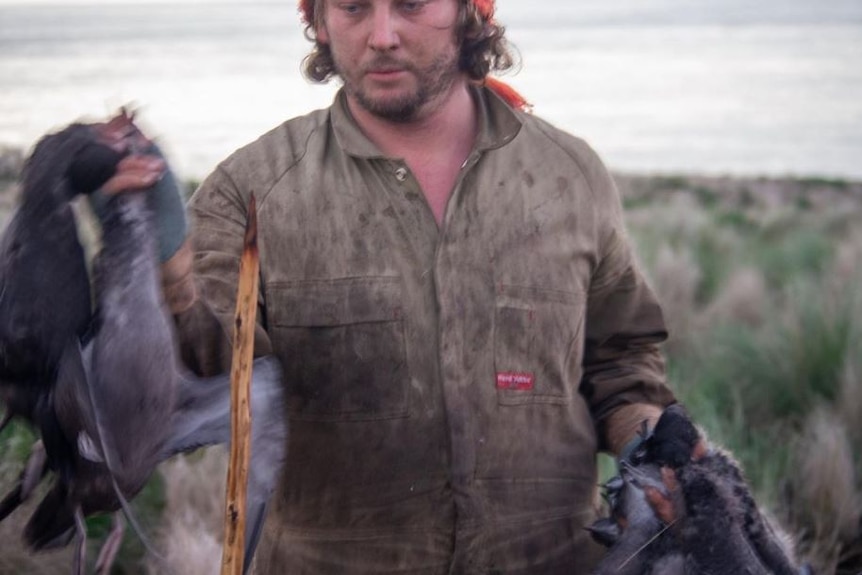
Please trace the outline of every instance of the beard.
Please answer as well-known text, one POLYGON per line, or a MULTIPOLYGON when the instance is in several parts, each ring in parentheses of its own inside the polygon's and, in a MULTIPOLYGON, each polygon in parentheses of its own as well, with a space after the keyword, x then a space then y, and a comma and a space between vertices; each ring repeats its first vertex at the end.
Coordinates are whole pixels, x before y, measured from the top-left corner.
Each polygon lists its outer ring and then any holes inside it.
POLYGON ((333 58, 336 71, 343 81, 346 92, 354 98, 358 104, 371 113, 383 119, 400 123, 405 123, 416 119, 420 111, 430 102, 450 90, 458 75, 458 54, 453 50, 438 56, 423 68, 388 56, 381 56, 357 70, 349 71, 340 65, 338 58, 333 58), (415 81, 415 85, 410 89, 405 89, 394 95, 375 95, 363 86, 362 79, 368 71, 382 68, 396 68, 408 71, 415 81))

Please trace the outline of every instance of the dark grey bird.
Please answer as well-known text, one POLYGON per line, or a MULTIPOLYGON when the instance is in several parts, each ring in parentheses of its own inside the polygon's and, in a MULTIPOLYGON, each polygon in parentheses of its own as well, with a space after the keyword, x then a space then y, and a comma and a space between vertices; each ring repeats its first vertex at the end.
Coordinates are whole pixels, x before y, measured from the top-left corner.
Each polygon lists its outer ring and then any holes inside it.
POLYGON ((92 191, 110 176, 110 172, 93 173, 93 178, 74 177, 83 172, 75 166, 101 163, 89 161, 96 143, 93 130, 88 126, 78 124, 44 138, 39 142, 23 167, 20 204, 0 240, 0 399, 4 400, 6 410, 0 429, 15 415, 23 416, 38 426, 44 413, 46 392, 53 386, 60 358, 72 337, 81 337, 89 326, 91 315, 90 285, 82 247, 79 242, 71 201, 77 194, 92 191))
MULTIPOLYGON (((25 527, 25 542, 35 550, 66 544, 78 533, 75 572, 84 571, 84 516, 115 510, 139 492, 159 462, 179 452, 230 440, 230 378, 196 379, 180 366, 172 325, 162 301, 153 217, 144 192, 129 192, 112 197, 102 209, 103 246, 94 268, 96 310, 90 310, 90 284, 68 201, 75 193, 91 191, 109 178, 121 156, 99 141, 98 132, 89 126, 74 125, 41 141, 24 171, 22 208, 4 235, 2 268, 4 308, 3 325, 3 388, 9 414, 21 415, 38 425, 44 447, 44 457, 33 456, 18 485, 0 506, 0 521, 24 499, 48 468, 54 471, 57 479, 25 527), (27 230, 42 225, 40 218, 52 216, 63 224, 63 231, 37 241, 27 230), (28 197, 47 195, 61 207, 24 212, 28 197), (19 270, 44 266, 49 282, 37 273, 19 275, 19 270), (61 295, 72 280, 76 296, 73 302, 61 295)), ((247 538, 250 558, 284 454, 286 435, 280 371, 275 358, 256 360, 252 388, 253 429, 247 538)), ((116 533, 106 547, 109 555, 118 543, 116 533)), ((128 118, 130 134, 136 130, 128 118)))
MULTIPOLYGON (((0 430, 15 416, 23 417, 35 426, 44 440, 52 447, 65 441, 58 427, 51 400, 60 359, 70 341, 83 336, 91 322, 91 293, 83 249, 78 241, 76 224, 71 202, 76 195, 91 192, 110 177, 119 154, 99 144, 94 129, 84 124, 74 124, 58 133, 47 136, 38 143, 25 163, 20 180, 21 201, 0 239, 0 398, 6 406, 0 430)), ((13 511, 38 483, 45 471, 48 457, 40 442, 26 466, 18 485, 0 504, 0 520, 13 511)))
POLYGON ((596 540, 609 547, 608 553, 595 571, 595 575, 618 573, 624 575, 791 575, 810 574, 810 567, 796 565, 788 540, 782 538, 762 514, 756 503, 737 463, 724 451, 706 442, 681 406, 675 405, 666 409, 653 430, 629 459, 620 463, 620 476, 606 484, 612 516, 596 521, 589 529, 596 540))

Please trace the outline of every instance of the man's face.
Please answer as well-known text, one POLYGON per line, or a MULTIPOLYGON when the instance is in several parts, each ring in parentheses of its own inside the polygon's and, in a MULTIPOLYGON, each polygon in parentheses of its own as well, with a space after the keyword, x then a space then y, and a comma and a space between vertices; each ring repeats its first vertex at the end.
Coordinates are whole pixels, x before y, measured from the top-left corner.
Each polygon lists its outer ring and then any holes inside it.
POLYGON ((413 120, 442 100, 458 75, 458 47, 456 43, 457 0, 325 0, 324 22, 317 28, 318 40, 330 46, 337 73, 342 79, 348 96, 366 110, 385 119, 403 122, 413 120))

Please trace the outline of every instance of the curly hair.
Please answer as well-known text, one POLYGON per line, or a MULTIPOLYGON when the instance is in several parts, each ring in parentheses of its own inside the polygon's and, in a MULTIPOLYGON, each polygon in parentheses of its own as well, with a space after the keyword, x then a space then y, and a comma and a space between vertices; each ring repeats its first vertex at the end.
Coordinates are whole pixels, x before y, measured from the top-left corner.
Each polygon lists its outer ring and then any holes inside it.
MULTIPOLYGON (((475 81, 482 81, 491 71, 502 72, 511 69, 514 65, 515 61, 505 36, 505 28, 495 20, 483 17, 472 0, 459 0, 459 18, 457 38, 460 45, 459 69, 467 74, 469 78, 475 81)), ((304 31, 306 38, 315 44, 313 50, 303 61, 303 74, 310 80, 317 83, 324 83, 337 74, 329 45, 320 42, 316 37, 315 28, 323 23, 322 4, 325 0, 307 0, 312 3, 313 22, 307 22, 304 31)))

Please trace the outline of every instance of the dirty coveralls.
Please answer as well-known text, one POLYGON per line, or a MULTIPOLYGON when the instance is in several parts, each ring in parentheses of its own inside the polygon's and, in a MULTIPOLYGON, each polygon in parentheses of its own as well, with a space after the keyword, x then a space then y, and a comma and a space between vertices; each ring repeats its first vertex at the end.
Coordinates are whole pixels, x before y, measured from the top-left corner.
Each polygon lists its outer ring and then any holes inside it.
POLYGON ((256 557, 257 574, 586 574, 600 553, 582 528, 595 519, 596 451, 604 447, 602 422, 616 407, 635 402, 665 405, 671 401, 656 344, 667 337, 659 308, 633 261, 614 184, 595 153, 584 143, 533 116, 512 110, 487 89, 473 91, 481 123, 475 148, 464 164, 439 228, 408 165, 400 159, 386 157, 359 131, 341 92, 331 107, 289 121, 233 154, 204 182, 190 203, 199 300, 178 318, 185 361, 202 373, 225 369, 226 334, 232 326, 239 259, 250 193, 256 194, 261 265, 261 293, 256 353, 275 353, 284 366, 290 427, 288 457, 256 557))

